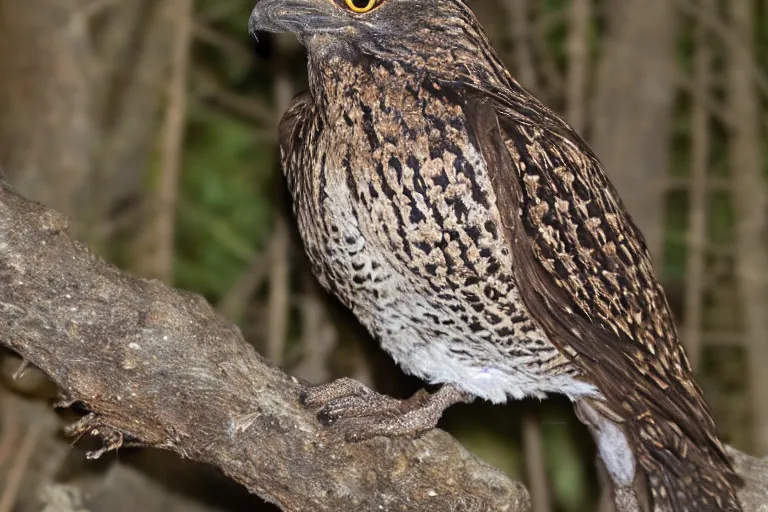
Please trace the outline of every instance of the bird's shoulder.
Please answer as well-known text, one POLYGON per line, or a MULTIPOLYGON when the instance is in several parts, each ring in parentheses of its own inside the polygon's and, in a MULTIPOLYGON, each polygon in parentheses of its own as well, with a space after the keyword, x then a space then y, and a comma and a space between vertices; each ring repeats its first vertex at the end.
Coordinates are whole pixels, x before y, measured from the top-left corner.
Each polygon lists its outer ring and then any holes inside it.
POLYGON ((511 103, 471 94, 466 101, 467 116, 476 142, 486 162, 504 227, 504 236, 514 260, 515 275, 524 302, 532 317, 540 324, 555 345, 570 356, 586 377, 601 390, 613 412, 631 422, 642 416, 648 428, 655 428, 655 419, 664 419, 660 429, 675 428, 704 449, 705 457, 724 458, 709 411, 700 389, 692 379, 690 366, 679 343, 666 298, 653 272, 650 256, 643 239, 591 149, 565 123, 537 102, 527 106, 524 114, 511 103))
POLYGON ((312 108, 312 99, 309 91, 304 91, 294 96, 290 105, 282 117, 278 126, 278 139, 283 165, 285 165, 285 160, 292 151, 297 139, 297 129, 307 120, 312 108))

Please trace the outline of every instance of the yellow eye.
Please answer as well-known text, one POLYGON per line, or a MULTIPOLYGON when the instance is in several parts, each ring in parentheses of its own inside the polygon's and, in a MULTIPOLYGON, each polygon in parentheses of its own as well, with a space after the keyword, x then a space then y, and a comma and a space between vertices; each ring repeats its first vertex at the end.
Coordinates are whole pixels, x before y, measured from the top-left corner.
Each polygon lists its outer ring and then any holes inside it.
POLYGON ((377 2, 377 0, 345 0, 346 5, 355 13, 364 13, 368 12, 373 9, 377 2))

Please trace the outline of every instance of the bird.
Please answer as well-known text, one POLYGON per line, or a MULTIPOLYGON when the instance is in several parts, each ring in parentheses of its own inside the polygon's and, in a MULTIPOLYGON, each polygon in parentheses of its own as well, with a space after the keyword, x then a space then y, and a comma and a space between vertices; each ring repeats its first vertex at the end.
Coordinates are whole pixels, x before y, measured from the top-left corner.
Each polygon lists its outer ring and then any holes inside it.
POLYGON ((462 0, 258 0, 249 19, 249 33, 294 33, 307 50, 309 89, 295 97, 278 128, 281 161, 301 239, 318 281, 348 307, 403 370, 438 388, 401 401, 377 393, 349 378, 304 388, 299 399, 326 425, 352 443, 376 437, 416 436, 434 428, 446 407, 479 398, 495 403, 561 393, 573 402, 578 418, 587 424, 615 489, 632 489, 635 509, 662 511, 740 511, 736 490, 740 481, 720 441, 708 406, 680 342, 664 292, 654 274, 646 244, 593 150, 569 125, 522 87, 507 70, 469 6, 462 0))

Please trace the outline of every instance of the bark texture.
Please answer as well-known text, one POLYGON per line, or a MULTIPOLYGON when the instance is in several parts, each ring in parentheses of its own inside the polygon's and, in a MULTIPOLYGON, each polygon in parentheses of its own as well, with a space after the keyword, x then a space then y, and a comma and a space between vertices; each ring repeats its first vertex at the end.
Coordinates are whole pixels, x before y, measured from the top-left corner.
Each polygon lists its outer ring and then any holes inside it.
POLYGON ((72 430, 76 434, 87 432, 103 437, 106 449, 130 442, 173 450, 184 457, 213 464, 254 493, 288 511, 418 510, 423 511, 522 511, 528 508, 528 492, 501 472, 475 459, 445 432, 433 431, 417 440, 381 438, 358 444, 330 443, 314 418, 297 403, 301 384, 267 362, 244 341, 238 329, 220 316, 201 297, 169 288, 159 281, 126 276, 66 234, 67 222, 64 216, 15 195, 4 181, 0 183, 0 341, 43 370, 59 387, 67 403, 79 403, 92 412, 72 430))

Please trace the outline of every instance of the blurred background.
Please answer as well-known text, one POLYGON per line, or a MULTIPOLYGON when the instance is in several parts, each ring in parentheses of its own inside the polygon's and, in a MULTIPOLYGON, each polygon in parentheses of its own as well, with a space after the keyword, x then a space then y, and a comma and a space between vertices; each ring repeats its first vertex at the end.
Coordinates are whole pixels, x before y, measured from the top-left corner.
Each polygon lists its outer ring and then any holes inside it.
MULTIPOLYGON (((287 195, 277 164, 276 124, 293 95, 306 87, 304 51, 291 36, 262 35, 256 45, 246 33, 252 0, 0 0, 0 166, 21 193, 71 216, 74 234, 123 269, 200 293, 240 327, 251 344, 290 373, 318 384, 347 374, 392 395, 409 396, 421 383, 403 375, 343 308, 320 290, 311 275, 293 227, 287 195)), ((758 456, 768 454, 768 145, 768 0, 469 0, 499 52, 519 81, 562 115, 592 144, 648 241, 687 348, 725 441, 758 456)), ((206 511, 273 510, 212 470, 151 449, 122 449, 96 462, 84 462, 88 439, 72 444, 60 428, 77 417, 72 411, 51 411, 55 391, 35 369, 20 370, 15 354, 0 353, 0 511, 206 511)), ((450 408, 441 424, 477 455, 524 482, 532 493, 536 512, 611 510, 601 496, 592 443, 565 399, 557 398, 493 407, 481 403, 450 408)))

